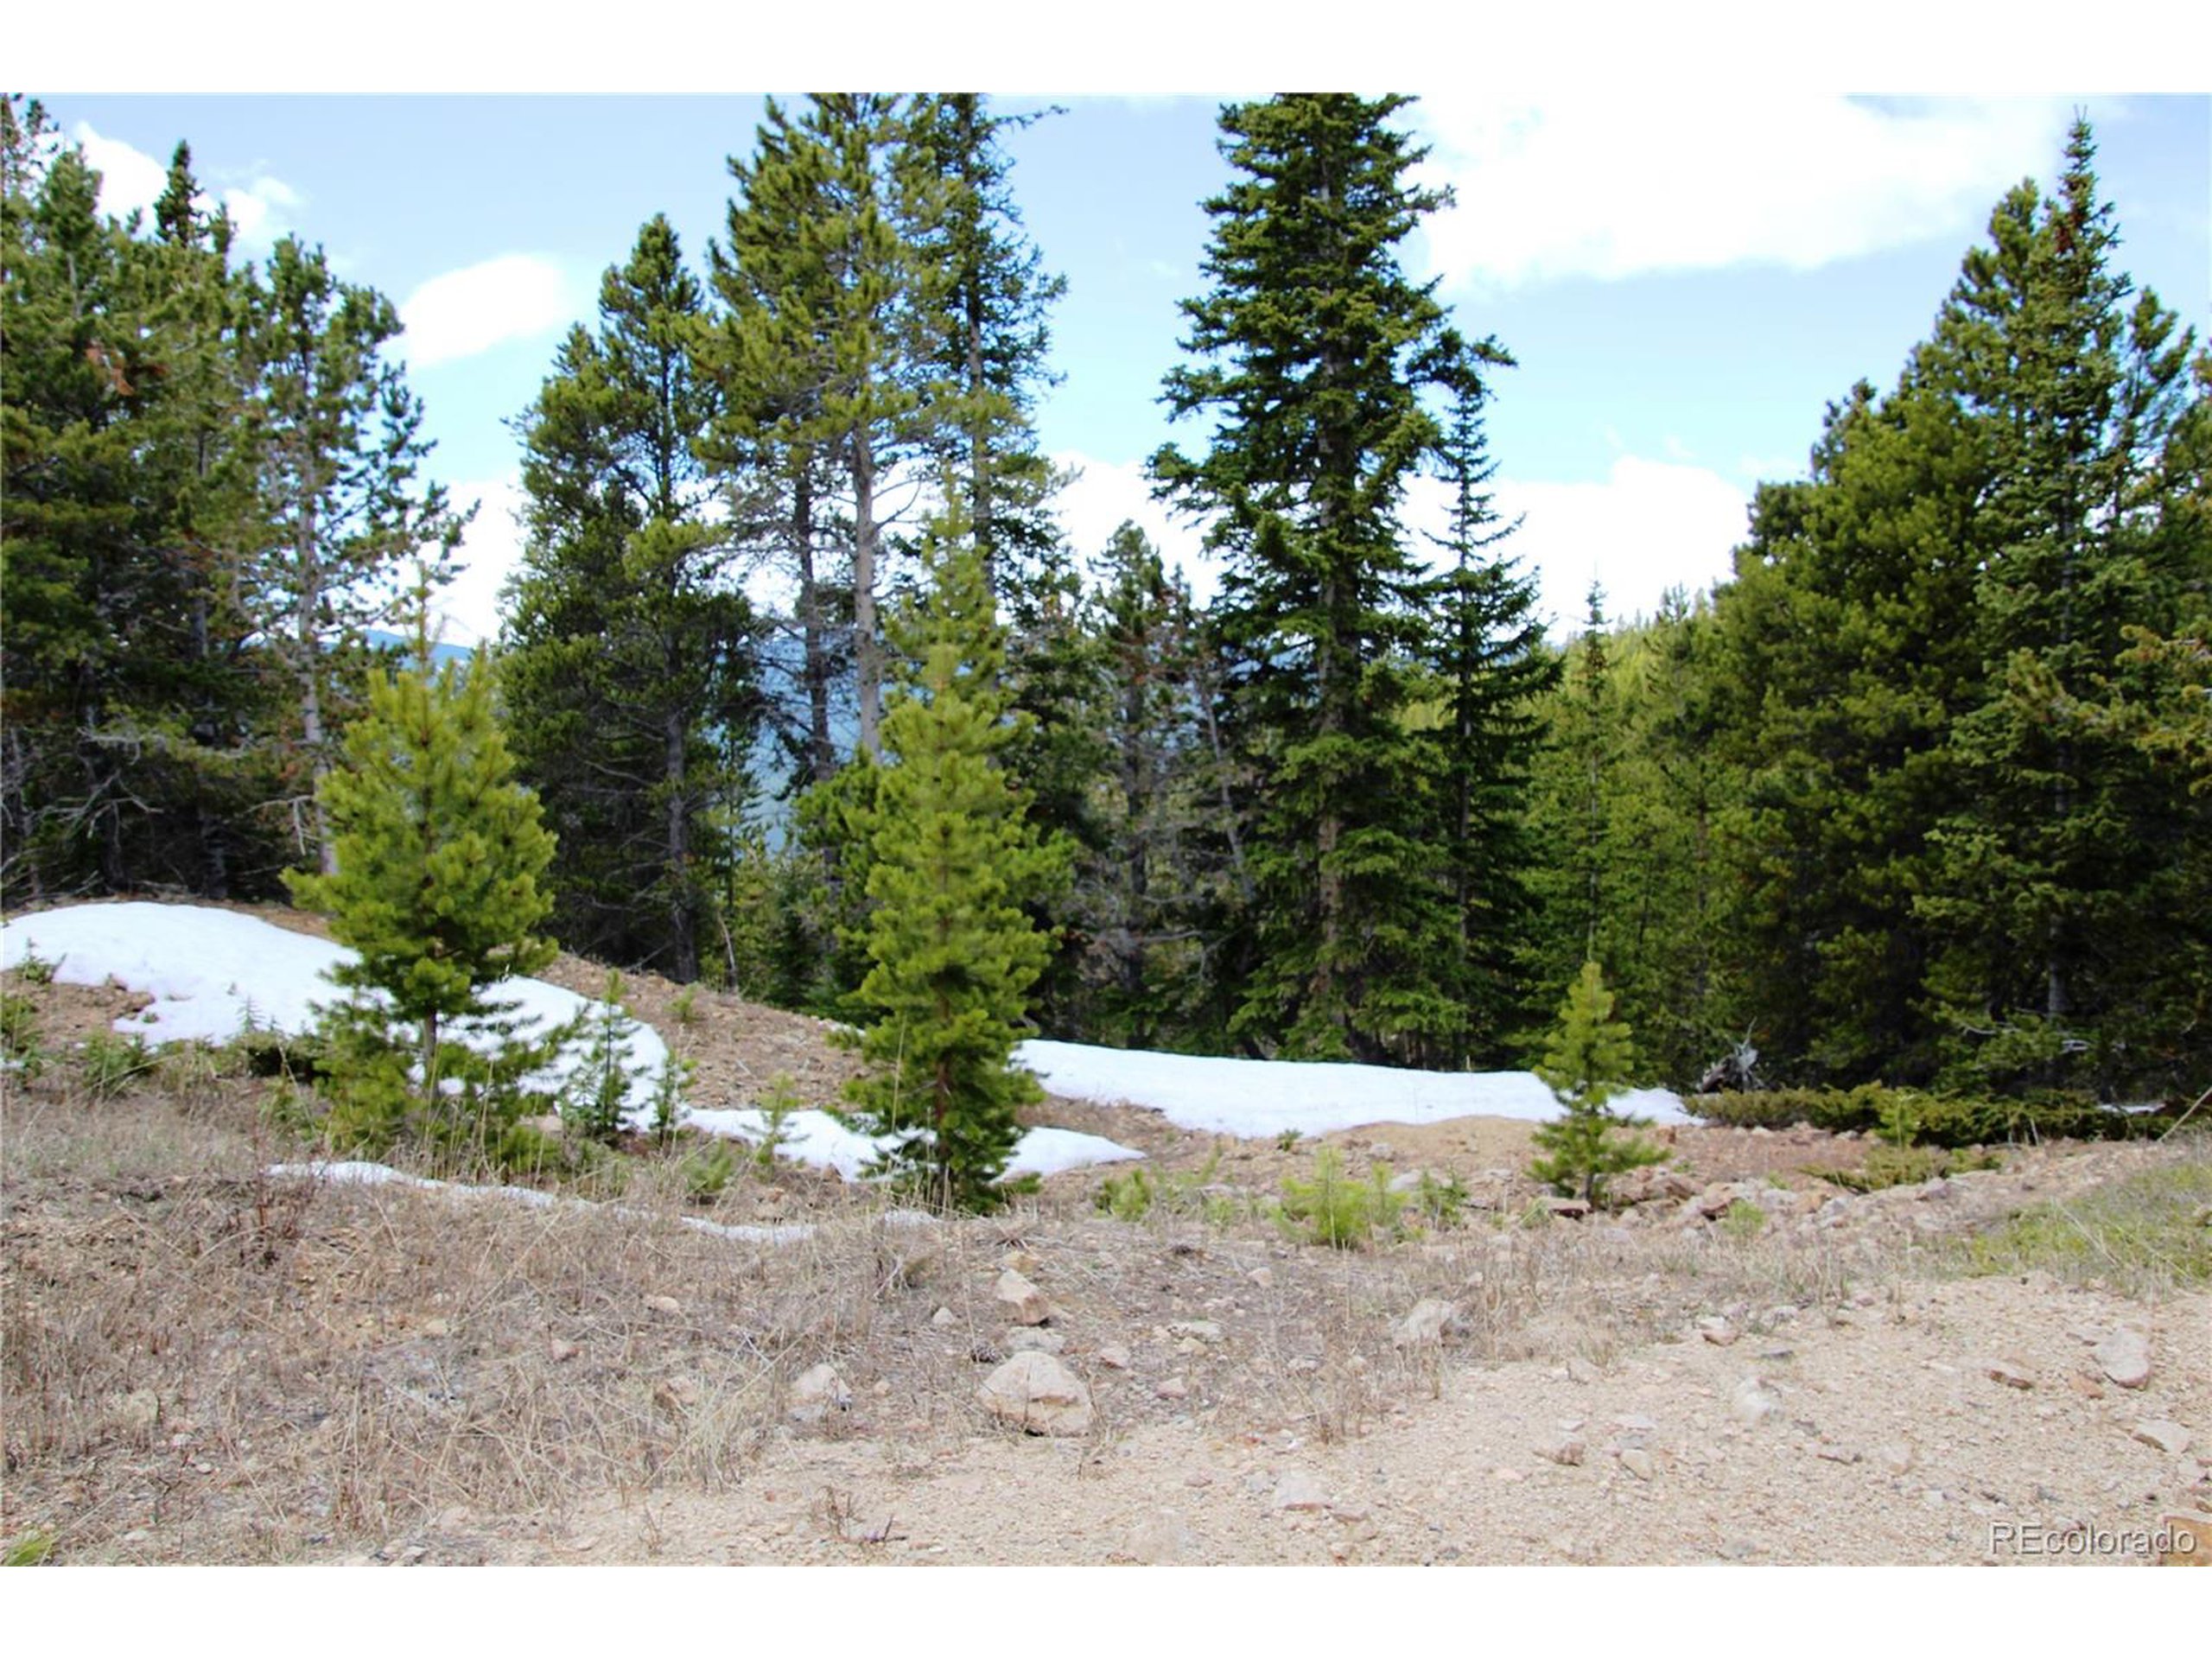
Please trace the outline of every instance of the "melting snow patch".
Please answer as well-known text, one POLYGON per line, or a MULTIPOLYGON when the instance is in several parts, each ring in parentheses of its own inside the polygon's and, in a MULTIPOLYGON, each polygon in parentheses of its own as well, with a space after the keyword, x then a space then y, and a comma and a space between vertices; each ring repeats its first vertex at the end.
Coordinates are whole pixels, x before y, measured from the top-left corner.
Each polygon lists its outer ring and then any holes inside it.
MULTIPOLYGON (((1014 1054, 1054 1095, 1104 1104, 1123 1103, 1159 1111, 1175 1127, 1194 1132, 1265 1139, 1293 1128, 1307 1136, 1379 1123, 1426 1124, 1474 1115, 1542 1122, 1562 1111, 1548 1088, 1531 1072, 1444 1073, 1350 1064, 1269 1061, 1185 1056, 1033 1039, 1019 1046, 1014 1054)), ((1678 1096, 1662 1089, 1632 1091, 1611 1102, 1614 1110, 1663 1123, 1690 1122, 1678 1096)))

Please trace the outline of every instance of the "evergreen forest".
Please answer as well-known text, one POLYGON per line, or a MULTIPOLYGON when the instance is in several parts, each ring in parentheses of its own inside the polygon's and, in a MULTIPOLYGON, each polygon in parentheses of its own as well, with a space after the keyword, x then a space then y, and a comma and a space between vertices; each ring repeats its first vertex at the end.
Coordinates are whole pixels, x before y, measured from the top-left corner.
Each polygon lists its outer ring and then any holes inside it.
MULTIPOLYGON (((1202 531, 1222 581, 1206 602, 1134 524, 1099 547, 1069 543, 1033 419, 1048 395, 1058 278, 1026 229, 1007 137, 1019 121, 980 96, 822 95, 777 104, 730 161, 727 220, 702 248, 656 216, 607 255, 594 313, 567 333, 518 418, 526 537, 494 646, 460 671, 556 848, 516 925, 598 961, 853 1022, 887 1075, 855 1105, 884 1127, 934 1097, 938 1175, 996 1170, 1027 1083, 1004 1059, 1020 1036, 1198 1053, 1494 1071, 1542 1062, 1554 1012, 1594 962, 1634 1042, 1635 1083, 2174 1098, 2212 1082, 2212 352, 2128 273, 2086 120, 2037 183, 2004 194, 1901 372, 1837 388, 1802 475, 1758 487, 1729 579, 1624 623, 1596 590, 1572 629, 1548 630, 1494 487, 1487 418, 1523 370, 1506 341, 1407 273, 1408 239, 1439 207, 1395 97, 1289 95, 1224 106, 1218 139, 1229 168, 1162 399, 1179 435, 1151 459, 1154 486, 1202 531), (1408 523, 1408 486, 1428 477, 1450 493, 1441 538, 1408 523)), ((103 217, 95 173, 36 102, 10 100, 3 120, 0 905, 126 893, 252 901, 338 891, 346 730, 389 701, 411 612, 449 570, 465 524, 427 473, 422 407, 399 365, 396 308, 294 238, 247 260, 180 144, 152 214, 103 217)))

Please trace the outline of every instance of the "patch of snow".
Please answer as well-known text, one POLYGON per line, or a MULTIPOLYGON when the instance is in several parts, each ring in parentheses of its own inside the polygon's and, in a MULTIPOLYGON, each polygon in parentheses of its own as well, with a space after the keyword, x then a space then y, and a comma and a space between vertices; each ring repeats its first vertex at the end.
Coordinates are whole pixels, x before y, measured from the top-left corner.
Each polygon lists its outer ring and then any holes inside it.
MULTIPOLYGON (((330 969, 356 959, 350 949, 236 912, 203 906, 128 902, 71 906, 21 917, 0 925, 0 968, 17 968, 30 956, 56 965, 55 978, 64 983, 98 986, 111 981, 156 999, 146 1011, 113 1021, 115 1029, 158 1044, 181 1041, 228 1042, 251 1024, 293 1036, 312 1029, 321 1006, 343 995, 327 976, 330 969)), ((491 988, 492 999, 512 1005, 518 1036, 531 1038, 601 1004, 540 980, 515 977, 491 988)), ((625 1116, 634 1128, 650 1127, 653 1082, 668 1062, 668 1051, 658 1034, 640 1022, 626 1042, 632 1079, 625 1116)), ((554 1091, 578 1069, 588 1044, 587 1034, 529 1084, 554 1091)), ((480 1050, 496 1039, 462 1023, 456 1035, 480 1050)))
POLYGON ((1008 1177, 1033 1173, 1042 1176, 1109 1163, 1143 1159, 1146 1154, 1103 1137, 1064 1128, 1040 1127, 1030 1129, 1022 1135, 1005 1172, 1008 1177))
MULTIPOLYGON (((1426 1124, 1477 1115, 1542 1122, 1560 1116, 1562 1109, 1548 1088, 1531 1072, 1446 1073, 1348 1064, 1194 1057, 1033 1039, 1019 1046, 1014 1056, 1057 1096, 1104 1104, 1122 1103, 1156 1110, 1180 1129, 1249 1139, 1269 1138, 1292 1128, 1307 1136, 1380 1123, 1426 1124)), ((1672 1091, 1640 1089, 1611 1102, 1613 1110, 1662 1124, 1693 1122, 1672 1091)))
MULTIPOLYGON (((899 1136, 870 1137, 855 1131, 824 1110, 808 1109, 790 1112, 784 1120, 779 1156, 810 1167, 834 1169, 847 1180, 861 1179, 871 1163, 898 1143, 899 1136)), ((1102 1137, 1061 1128, 1037 1128, 1023 1133, 1004 1173, 1007 1178, 1027 1173, 1052 1174, 1104 1163, 1143 1158, 1143 1154, 1102 1137)), ((759 1146, 768 1135, 766 1113, 754 1109, 697 1109, 683 1115, 685 1126, 759 1146)))

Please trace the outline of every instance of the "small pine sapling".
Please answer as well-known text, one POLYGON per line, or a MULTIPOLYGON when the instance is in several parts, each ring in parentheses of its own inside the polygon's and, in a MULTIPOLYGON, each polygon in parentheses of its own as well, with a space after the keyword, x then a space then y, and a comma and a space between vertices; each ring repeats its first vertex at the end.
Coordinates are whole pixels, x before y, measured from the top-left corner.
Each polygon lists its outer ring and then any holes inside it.
POLYGON ((1530 1174, 1562 1194, 1597 1205, 1607 1177, 1664 1160, 1665 1152, 1631 1132, 1647 1126, 1647 1121, 1612 1113, 1605 1103, 1625 1090, 1634 1062, 1629 1026, 1611 1018, 1614 1002, 1598 963, 1588 960, 1561 1004, 1557 1028, 1537 1072, 1565 1109, 1565 1116, 1537 1128, 1534 1139, 1545 1155, 1532 1162, 1530 1174))

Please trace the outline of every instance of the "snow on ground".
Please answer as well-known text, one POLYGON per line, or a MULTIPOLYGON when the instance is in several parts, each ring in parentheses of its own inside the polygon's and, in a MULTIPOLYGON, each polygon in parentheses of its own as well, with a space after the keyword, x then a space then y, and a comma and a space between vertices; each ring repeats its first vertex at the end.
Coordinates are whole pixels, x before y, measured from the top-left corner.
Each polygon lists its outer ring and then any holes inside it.
MULTIPOLYGON (((1194 1132, 1265 1139, 1291 1129, 1309 1136, 1380 1122, 1423 1124, 1478 1115, 1541 1122, 1560 1116, 1561 1109, 1548 1088, 1531 1072, 1441 1073, 1359 1065, 1194 1057, 1032 1039, 1018 1046, 1014 1056, 1058 1096, 1104 1104, 1124 1103, 1159 1111, 1175 1127, 1194 1132)), ((1666 1124, 1694 1122, 1675 1095, 1662 1089, 1631 1091, 1610 1103, 1615 1110, 1666 1124)))
MULTIPOLYGON (((52 965, 60 982, 94 986, 113 982, 156 999, 146 1011, 115 1020, 115 1029, 154 1041, 230 1041, 251 1023, 289 1034, 304 1033, 315 1024, 317 1005, 340 995, 326 972, 355 957, 346 947, 230 911, 200 906, 129 902, 73 906, 35 913, 0 925, 0 968, 19 968, 31 957, 52 965)), ((856 1179, 878 1152, 878 1145, 817 1109, 788 1116, 780 1154, 792 1160, 856 1179)), ((1050 1128, 1030 1130, 1018 1146, 1007 1173, 1052 1173, 1144 1155, 1099 1137, 1050 1128)), ((494 995, 514 1005, 524 1033, 534 1034, 605 1005, 535 978, 505 981, 494 995)), ((668 1050, 657 1033, 639 1021, 626 1039, 632 1084, 626 1117, 634 1128, 650 1127, 652 1084, 668 1062, 668 1050)), ((684 1108, 677 1121, 702 1131, 759 1143, 767 1134, 766 1116, 759 1110, 684 1108)), ((591 1035, 586 1037, 531 1084, 551 1090, 575 1070, 591 1035)))
MULTIPOLYGON (((252 1025, 297 1035, 314 1027, 317 1005, 343 995, 326 977, 327 970, 355 958, 346 947, 275 926, 251 916, 209 907, 129 902, 73 906, 17 918, 0 927, 0 967, 17 968, 29 957, 53 964, 60 982, 98 986, 110 981, 156 998, 149 1009, 114 1021, 114 1029, 158 1043, 179 1041, 226 1042, 252 1025)), ((518 977, 493 988, 495 1000, 513 1004, 522 1035, 534 1035, 604 1005, 543 981, 518 977)), ((640 1023, 626 1042, 632 1080, 627 1114, 640 1128, 650 1122, 652 1085, 667 1063, 667 1049, 657 1033, 640 1023)), ((590 1037, 587 1036, 531 1084, 554 1090, 576 1069, 590 1037)), ((456 1034, 474 1047, 486 1040, 463 1026, 456 1034)))

